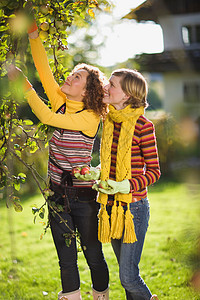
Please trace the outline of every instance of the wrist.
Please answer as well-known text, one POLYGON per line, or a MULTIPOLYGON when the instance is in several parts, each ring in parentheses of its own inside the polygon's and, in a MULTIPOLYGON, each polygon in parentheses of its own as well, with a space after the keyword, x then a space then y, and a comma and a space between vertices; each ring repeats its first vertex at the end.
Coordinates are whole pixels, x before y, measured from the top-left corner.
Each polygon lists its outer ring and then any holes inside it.
POLYGON ((29 33, 29 39, 35 39, 40 36, 39 35, 38 31, 33 31, 35 32, 29 33))
POLYGON ((130 182, 129 179, 126 179, 121 182, 123 183, 122 186, 123 192, 127 194, 130 193, 130 188, 131 190, 130 186, 130 182))
POLYGON ((27 78, 24 78, 23 88, 24 92, 28 92, 31 88, 32 90, 32 85, 28 80, 27 78))
POLYGON ((28 30, 29 37, 31 36, 29 35, 35 32, 37 32, 38 28, 38 27, 35 20, 34 20, 30 26, 28 30))

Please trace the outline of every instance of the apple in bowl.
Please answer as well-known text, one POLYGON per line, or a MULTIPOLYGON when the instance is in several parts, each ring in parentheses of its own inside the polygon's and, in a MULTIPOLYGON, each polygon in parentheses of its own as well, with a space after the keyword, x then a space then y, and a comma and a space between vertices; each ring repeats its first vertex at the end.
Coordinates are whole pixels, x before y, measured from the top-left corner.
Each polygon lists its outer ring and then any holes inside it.
POLYGON ((83 175, 91 173, 90 172, 90 167, 88 166, 83 166, 81 169, 80 174, 83 175))
POLYGON ((80 167, 76 167, 72 169, 72 175, 75 176, 75 174, 78 174, 76 173, 80 174, 81 170, 81 168, 80 167))

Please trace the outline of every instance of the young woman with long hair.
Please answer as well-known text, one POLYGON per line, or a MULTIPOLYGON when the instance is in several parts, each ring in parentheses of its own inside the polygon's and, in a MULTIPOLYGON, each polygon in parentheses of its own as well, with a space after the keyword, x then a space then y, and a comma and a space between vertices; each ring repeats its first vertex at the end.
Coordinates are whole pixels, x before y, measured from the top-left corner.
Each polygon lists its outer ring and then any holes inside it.
POLYGON ((148 85, 142 74, 135 70, 125 69, 114 70, 111 76, 109 82, 105 87, 105 92, 104 103, 109 104, 109 112, 103 125, 103 131, 101 143, 101 183, 96 184, 92 187, 99 192, 98 202, 102 203, 99 215, 99 240, 102 242, 111 242, 115 254, 119 265, 119 271, 121 283, 125 290, 127 300, 142 300, 157 299, 157 295, 152 295, 149 289, 141 277, 139 271, 139 264, 149 220, 149 204, 147 191, 147 187, 157 181, 160 176, 160 171, 155 132, 153 123, 144 116, 145 109, 148 105, 147 100, 148 85))

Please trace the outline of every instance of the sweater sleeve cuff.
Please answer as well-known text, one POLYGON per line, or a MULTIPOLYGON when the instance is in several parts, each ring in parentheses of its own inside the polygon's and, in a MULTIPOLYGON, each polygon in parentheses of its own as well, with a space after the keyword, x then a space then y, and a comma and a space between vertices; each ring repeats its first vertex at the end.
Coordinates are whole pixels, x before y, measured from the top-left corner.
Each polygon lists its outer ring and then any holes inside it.
POLYGON ((32 24, 30 26, 28 30, 28 34, 29 34, 39 29, 38 28, 38 27, 35 20, 34 20, 32 24))
POLYGON ((32 89, 32 84, 27 80, 29 79, 25 78, 23 85, 24 92, 26 92, 32 89))
POLYGON ((130 185, 130 193, 133 193, 135 191, 133 183, 130 179, 129 181, 130 185))

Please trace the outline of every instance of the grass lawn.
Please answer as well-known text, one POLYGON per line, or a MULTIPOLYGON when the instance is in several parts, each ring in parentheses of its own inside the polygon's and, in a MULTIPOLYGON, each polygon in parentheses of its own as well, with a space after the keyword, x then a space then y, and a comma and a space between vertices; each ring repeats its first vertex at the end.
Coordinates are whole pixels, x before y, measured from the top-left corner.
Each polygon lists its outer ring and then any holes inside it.
MULTIPOLYGON (((200 206, 200 191, 198 185, 164 183, 160 182, 153 187, 149 188, 149 197, 151 209, 151 213, 150 224, 146 239, 140 266, 141 275, 153 293, 157 293, 160 300, 171 300, 175 299, 182 300, 200 299, 200 291, 198 295, 192 290, 189 283, 195 263, 195 257, 199 257, 197 255, 198 237, 200 233, 200 220, 199 216, 200 206)), ((18 214, 12 209, 7 209, 4 203, 0 203, 0 299, 7 300, 11 299, 21 300, 30 299, 34 300, 47 299, 57 299, 57 293, 61 290, 59 270, 56 253, 49 230, 41 241, 40 236, 43 231, 43 226, 38 219, 34 225, 31 209, 35 204, 39 206, 43 201, 42 197, 37 195, 23 200, 24 211, 18 214)), ((121 300, 125 299, 124 292, 120 284, 118 276, 118 266, 112 250, 109 243, 104 246, 104 251, 110 271, 110 300, 121 300)), ((92 298, 90 277, 88 268, 81 251, 79 254, 79 266, 81 278, 81 287, 83 300, 92 298)))

